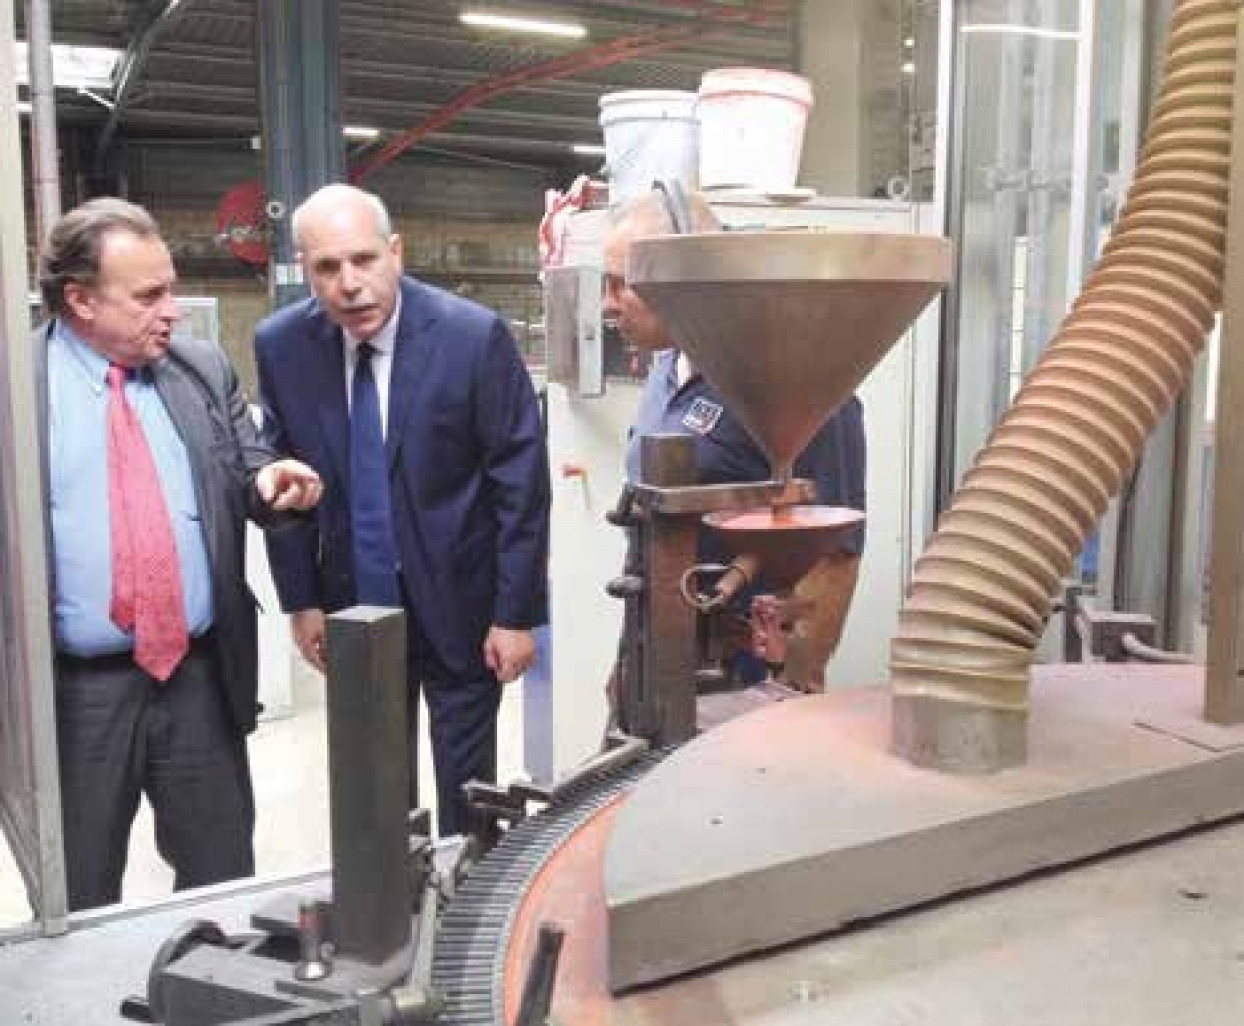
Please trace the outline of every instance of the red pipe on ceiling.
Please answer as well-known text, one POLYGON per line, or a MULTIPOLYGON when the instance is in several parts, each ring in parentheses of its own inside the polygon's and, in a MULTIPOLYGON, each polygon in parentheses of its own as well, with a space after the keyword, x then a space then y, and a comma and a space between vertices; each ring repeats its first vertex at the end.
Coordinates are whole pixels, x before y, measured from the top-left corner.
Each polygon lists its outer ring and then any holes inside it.
POLYGON ((672 0, 668 5, 697 12, 696 21, 690 25, 671 26, 630 35, 486 79, 468 88, 425 119, 391 140, 374 155, 350 170, 350 181, 358 183, 431 134, 446 126, 467 110, 497 96, 533 83, 560 79, 583 71, 598 69, 681 43, 733 24, 766 25, 778 17, 789 13, 789 3, 778 0, 738 7, 709 0, 672 0))

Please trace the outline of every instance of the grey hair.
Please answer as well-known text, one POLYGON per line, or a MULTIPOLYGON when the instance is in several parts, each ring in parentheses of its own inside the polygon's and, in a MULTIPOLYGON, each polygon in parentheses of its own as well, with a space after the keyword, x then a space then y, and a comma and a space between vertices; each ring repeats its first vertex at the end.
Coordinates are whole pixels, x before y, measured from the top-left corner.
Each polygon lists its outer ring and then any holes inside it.
MULTIPOLYGON (((655 188, 650 191, 629 199, 610 210, 610 226, 614 228, 625 225, 634 227, 644 234, 661 234, 674 232, 673 220, 665 197, 655 188)), ((688 190, 685 194, 690 231, 698 233, 722 231, 722 224, 701 192, 688 190)))
POLYGON ((308 213, 319 207, 333 205, 349 198, 363 200, 371 209, 374 216, 377 231, 382 239, 388 240, 393 234, 391 217, 384 203, 379 196, 349 184, 343 183, 332 183, 322 187, 305 199, 295 210, 291 219, 291 228, 295 245, 301 249, 301 227, 308 213))
POLYGON ((53 225, 39 258, 38 283, 46 311, 53 317, 63 316, 67 309, 65 290, 69 284, 94 285, 99 275, 103 240, 112 232, 123 232, 146 238, 160 238, 157 222, 148 211, 137 205, 116 197, 99 197, 83 204, 66 213, 53 225))

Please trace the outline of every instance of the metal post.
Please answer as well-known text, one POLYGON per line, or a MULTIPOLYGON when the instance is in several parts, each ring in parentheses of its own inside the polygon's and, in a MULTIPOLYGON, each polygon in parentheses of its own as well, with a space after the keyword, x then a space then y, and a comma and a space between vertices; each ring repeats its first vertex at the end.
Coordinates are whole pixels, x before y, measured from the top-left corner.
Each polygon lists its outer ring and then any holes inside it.
POLYGON ((50 0, 26 0, 26 25, 28 50, 31 140, 31 165, 36 217, 36 241, 41 246, 52 225, 60 216, 60 188, 57 132, 53 72, 50 0))
MULTIPOLYGON (((1232 161, 1226 244, 1226 265, 1223 295, 1224 311, 1220 353, 1216 425, 1210 592, 1205 707, 1206 720, 1223 726, 1244 723, 1244 499, 1244 463, 1237 452, 1240 438, 1244 438, 1244 160, 1232 161)), ((1244 145, 1244 78, 1238 46, 1244 39, 1244 5, 1238 12, 1236 69, 1232 133, 1232 152, 1238 153, 1244 145)))
MULTIPOLYGON (((1014 302, 1017 242, 1020 234, 1021 191, 1025 195, 1033 188, 1029 154, 1025 154, 1023 130, 1037 98, 1026 95, 1025 51, 1029 44, 1022 36, 1009 40, 1002 35, 996 95, 977 94, 976 100, 995 113, 995 180, 992 186, 992 258, 987 265, 992 291, 992 322, 981 324, 983 348, 977 352, 984 368, 979 393, 984 400, 985 420, 972 425, 977 430, 968 449, 960 448, 960 469, 965 472, 1010 404, 1015 320, 1014 302)), ((1021 23, 1024 12, 1024 0, 1010 0, 1007 21, 1021 23)), ((974 402, 958 412, 960 417, 977 406, 974 402)), ((962 225, 966 248, 968 223, 962 225)), ((972 170, 964 167, 965 174, 972 175, 972 170)), ((1037 231, 1048 230, 1045 223, 1037 231)))
MULTIPOLYGON (((1119 120, 1118 164, 1115 197, 1120 205, 1133 179, 1142 144, 1149 103, 1149 96, 1160 76, 1160 66, 1153 58, 1156 37, 1165 38, 1165 26, 1155 32, 1153 13, 1148 4, 1125 4, 1122 13, 1124 28, 1121 58, 1121 96, 1119 120)), ((1098 549, 1095 594, 1099 608, 1115 609, 1115 579, 1121 556, 1117 549, 1121 533, 1120 516, 1121 498, 1114 496, 1098 527, 1098 549)), ((1096 116, 1100 119, 1097 83, 1077 78, 1077 112, 1085 101, 1094 103, 1096 116)), ((1091 255, 1080 250, 1071 250, 1074 262, 1078 251, 1083 254, 1079 268, 1068 267, 1068 297, 1077 295, 1086 269, 1082 261, 1091 255)), ((1190 647, 1190 640, 1176 642, 1176 648, 1190 647)), ((1081 202, 1073 198, 1073 209, 1081 209, 1081 202)), ((1076 139, 1080 138, 1077 120, 1076 139)))
POLYGON ((327 685, 333 879, 332 935, 338 955, 380 966, 404 948, 411 939, 413 897, 409 855, 408 809, 409 805, 405 613, 361 605, 328 617, 328 666, 327 685))
POLYGON ((959 3, 945 2, 938 4, 937 93, 935 131, 933 217, 942 234, 955 240, 955 273, 940 303, 934 409, 931 418, 934 470, 926 519, 915 536, 922 542, 933 532, 937 513, 946 507, 957 483, 956 450, 956 406, 959 394, 958 380, 960 321, 958 282, 963 269, 960 228, 965 198, 963 167, 964 137, 964 88, 957 31, 959 3))
POLYGON ((302 299, 307 293, 298 267, 290 220, 293 211, 306 197, 323 185, 343 179, 345 159, 341 133, 339 53, 339 0, 267 0, 255 6, 259 37, 258 53, 268 222, 270 227, 270 293, 274 308, 302 299))
MULTIPOLYGON (((33 910, 45 933, 64 932, 67 912, 56 739, 43 492, 27 292, 26 231, 20 175, 9 174, 0 188, 0 555, 0 628, 6 643, 0 646, 0 686, 4 705, 0 713, 0 820, 11 837, 20 839, 13 852, 29 885, 33 910)), ((20 137, 17 120, 12 0, 0 0, 0 164, 20 168, 20 137)))
MULTIPOLYGON (((678 583, 683 572, 696 562, 699 517, 682 514, 671 515, 653 512, 639 528, 645 588, 639 599, 639 622, 635 629, 637 671, 630 679, 639 686, 624 689, 622 726, 629 732, 661 744, 683 741, 694 735, 696 719, 695 669, 698 664, 695 641, 695 614, 681 598, 678 583)), ((652 435, 641 438, 641 480, 644 485, 665 488, 693 485, 696 481, 694 437, 675 435, 652 435)))
POLYGON ((1080 0, 1079 6, 1072 158, 1072 192, 1070 204, 1068 232, 1069 248, 1066 287, 1066 297, 1077 297, 1088 271, 1096 261, 1100 215, 1101 117, 1100 59, 1096 49, 1101 30, 1101 13, 1097 0, 1080 0))
MULTIPOLYGON (((1053 199, 1065 161, 1070 162, 1066 147, 1059 144, 1064 127, 1058 124, 1056 112, 1062 92, 1056 51, 1056 39, 1037 39, 1034 43, 1030 112, 1031 129, 1026 141, 1030 174, 1026 194, 1023 308, 1020 318, 1020 350, 1017 369, 1025 376, 1040 358, 1051 336, 1051 306, 1057 284, 1049 273, 1053 242, 1059 226, 1053 199)), ((1044 6, 1041 13, 1042 28, 1058 28, 1057 13, 1044 6)), ((1016 368, 1016 354, 1012 351, 1011 368, 1016 368)))

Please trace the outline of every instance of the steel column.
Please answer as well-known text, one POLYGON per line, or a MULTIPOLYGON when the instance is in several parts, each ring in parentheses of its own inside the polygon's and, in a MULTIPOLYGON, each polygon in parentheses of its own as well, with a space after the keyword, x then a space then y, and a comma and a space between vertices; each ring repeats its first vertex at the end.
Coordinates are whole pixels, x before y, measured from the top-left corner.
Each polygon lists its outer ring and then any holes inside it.
MULTIPOLYGON (((67 912, 59 795, 42 480, 36 424, 35 379, 26 288, 27 276, 26 232, 20 175, 9 174, 0 190, 0 638, 0 822, 13 844, 15 857, 27 882, 34 914, 46 933, 64 932, 67 912)), ((0 1, 0 162, 13 169, 22 166, 16 108, 13 0, 0 1)))
MULTIPOLYGON (((1244 162, 1236 158, 1231 165, 1226 247, 1226 260, 1215 432, 1214 486, 1205 711, 1206 720, 1222 725, 1244 724, 1244 510, 1244 462, 1239 458, 1238 445, 1244 434, 1244 324, 1244 162)), ((1236 153, 1244 138, 1244 79, 1237 54, 1232 133, 1232 153, 1236 153)), ((1244 4, 1238 10, 1237 40, 1244 39, 1244 4)))
POLYGON ((332 935, 339 954, 374 966, 383 964, 410 943, 413 903, 412 874, 409 867, 409 796, 405 614, 398 610, 359 606, 328 617, 328 669, 327 682, 333 883, 332 935))
POLYGON ((339 0, 267 0, 255 6, 259 38, 258 57, 268 222, 270 230, 270 295, 274 308, 299 300, 306 295, 291 229, 291 213, 305 198, 321 186, 344 178, 345 159, 341 133, 339 47, 339 0))
POLYGON ((57 129, 54 94, 50 0, 27 0, 26 5, 30 102, 31 166, 36 217, 36 241, 40 246, 60 214, 60 188, 57 129))
MULTIPOLYGON (((684 571, 696 562, 698 516, 650 514, 638 530, 646 586, 638 600, 639 622, 628 642, 633 646, 630 657, 640 669, 632 680, 639 686, 623 690, 622 726, 629 732, 664 744, 685 740, 695 734, 695 614, 681 598, 677 582, 684 571)), ((664 489, 695 484, 694 437, 652 434, 641 439, 641 480, 643 484, 664 489)))

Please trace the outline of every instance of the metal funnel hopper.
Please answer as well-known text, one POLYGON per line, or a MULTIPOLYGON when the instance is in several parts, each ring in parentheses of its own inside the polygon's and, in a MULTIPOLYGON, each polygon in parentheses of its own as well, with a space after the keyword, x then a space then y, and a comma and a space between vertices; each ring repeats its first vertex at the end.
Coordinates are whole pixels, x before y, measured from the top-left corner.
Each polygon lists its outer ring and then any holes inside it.
POLYGON ((627 279, 639 295, 658 313, 691 361, 719 391, 724 402, 768 455, 775 479, 789 478, 792 464, 831 413, 846 399, 934 296, 950 281, 952 265, 950 241, 929 236, 801 230, 797 231, 723 232, 638 239, 631 247, 627 279))
POLYGON ((844 533, 865 520, 861 511, 838 507, 797 505, 778 509, 767 507, 720 511, 704 515, 703 520, 714 532, 732 557, 750 555, 762 571, 767 588, 779 592, 792 588, 820 558, 840 551, 844 533))

